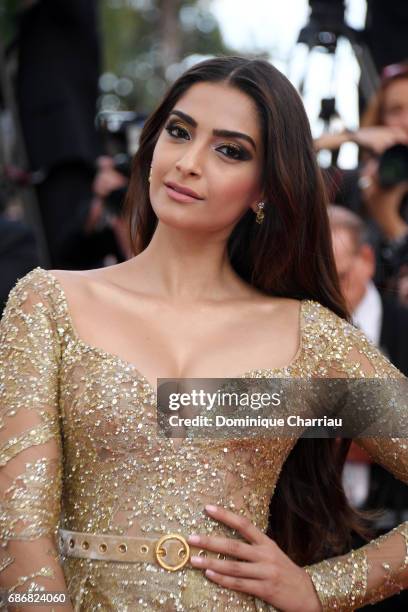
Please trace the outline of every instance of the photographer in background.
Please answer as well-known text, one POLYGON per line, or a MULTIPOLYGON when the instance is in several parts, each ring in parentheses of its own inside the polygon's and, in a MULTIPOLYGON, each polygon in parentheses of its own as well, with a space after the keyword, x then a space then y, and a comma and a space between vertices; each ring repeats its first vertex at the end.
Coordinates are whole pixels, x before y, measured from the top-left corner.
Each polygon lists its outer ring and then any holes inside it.
POLYGON ((405 277, 408 260, 408 61, 383 68, 380 88, 363 116, 360 129, 353 132, 347 130, 342 133, 323 135, 315 141, 315 149, 338 149, 344 142, 353 141, 361 147, 362 165, 355 171, 345 171, 341 173, 335 201, 346 206, 363 217, 369 224, 371 236, 376 245, 377 257, 377 284, 382 285, 392 277, 393 287, 399 294, 401 300, 405 300, 405 277))
POLYGON ((363 166, 359 183, 363 200, 372 217, 378 224, 389 241, 399 240, 408 234, 408 74, 408 62, 386 67, 383 71, 381 86, 362 118, 362 136, 357 138, 371 154, 363 166))
POLYGON ((86 227, 86 232, 95 232, 104 228, 111 236, 111 255, 115 260, 111 259, 113 264, 128 258, 132 255, 131 247, 127 229, 123 216, 123 203, 128 184, 128 178, 126 169, 122 169, 120 162, 121 154, 114 157, 106 156, 100 156, 97 161, 97 170, 93 184, 93 190, 94 196, 92 201, 91 210, 86 227))
POLYGON ((104 148, 109 154, 98 157, 96 165, 97 169, 92 187, 94 195, 90 217, 87 227, 88 231, 91 227, 108 229, 117 248, 112 250, 110 260, 114 263, 130 258, 133 254, 130 242, 130 237, 125 217, 124 203, 130 176, 133 157, 138 148, 140 134, 146 118, 145 114, 132 111, 101 111, 97 117, 97 126, 104 144, 104 148))

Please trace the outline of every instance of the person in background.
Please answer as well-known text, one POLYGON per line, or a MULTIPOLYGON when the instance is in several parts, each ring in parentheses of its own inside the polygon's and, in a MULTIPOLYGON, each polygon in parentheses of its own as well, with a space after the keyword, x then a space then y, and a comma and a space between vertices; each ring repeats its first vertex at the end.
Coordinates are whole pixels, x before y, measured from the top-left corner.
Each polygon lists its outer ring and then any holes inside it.
POLYGON ((97 16, 97 0, 39 0, 22 2, 17 41, 18 67, 16 81, 16 96, 30 168, 34 171, 41 171, 44 179, 36 185, 36 189, 52 266, 63 268, 80 268, 102 265, 102 258, 95 262, 86 227, 92 222, 92 190, 97 158, 102 152, 100 140, 95 127, 95 120, 100 68, 100 43, 97 16))
POLYGON ((376 261, 374 250, 369 242, 367 228, 360 217, 346 208, 330 204, 328 211, 331 228, 335 259, 341 287, 351 314, 353 323, 362 330, 373 343, 380 347, 393 363, 404 373, 408 375, 408 308, 389 293, 381 294, 373 282, 376 261))
POLYGON ((89 231, 93 231, 98 225, 105 224, 105 230, 109 233, 114 244, 112 250, 112 256, 116 254, 116 263, 123 260, 131 257, 131 247, 126 224, 122 214, 120 214, 116 207, 109 213, 109 206, 106 201, 113 196, 123 200, 128 183, 128 178, 115 168, 114 159, 106 155, 99 157, 97 161, 97 172, 93 184, 93 189, 94 197, 92 203, 91 212, 88 222, 89 231))
POLYGON ((336 149, 346 142, 355 142, 361 149, 362 164, 354 171, 342 171, 337 182, 337 192, 331 199, 361 215, 368 225, 371 240, 376 252, 376 283, 384 286, 393 278, 392 287, 398 292, 403 300, 407 302, 406 276, 408 272, 408 180, 402 180, 391 186, 385 187, 381 186, 378 173, 380 159, 384 152, 397 145, 408 146, 408 60, 399 64, 388 66, 383 70, 379 89, 370 103, 361 120, 361 128, 355 131, 346 130, 339 134, 325 134, 314 141, 315 149, 336 149))
MULTIPOLYGON (((328 210, 336 266, 342 291, 352 317, 352 322, 363 331, 370 340, 382 350, 400 370, 408 374, 408 308, 399 303, 397 299, 389 295, 381 295, 373 282, 375 267, 375 252, 368 240, 367 227, 359 216, 344 207, 329 205, 328 210)), ((408 495, 405 487, 396 479, 379 465, 372 462, 370 456, 353 442, 348 454, 343 473, 343 485, 351 504, 358 508, 366 510, 385 510, 376 521, 376 528, 379 534, 397 525, 408 513, 408 495)), ((403 600, 395 598, 374 605, 375 610, 406 610, 407 596, 404 592, 403 600)), ((361 542, 356 538, 355 546, 361 542)))
POLYGON ((359 183, 363 201, 369 213, 381 229, 390 247, 395 249, 407 242, 408 236, 408 179, 386 188, 381 186, 378 175, 379 161, 378 156, 391 147, 396 144, 408 145, 408 61, 403 63, 389 66, 384 69, 380 88, 370 104, 362 118, 362 128, 367 134, 366 148, 368 148, 367 160, 363 167, 359 183))

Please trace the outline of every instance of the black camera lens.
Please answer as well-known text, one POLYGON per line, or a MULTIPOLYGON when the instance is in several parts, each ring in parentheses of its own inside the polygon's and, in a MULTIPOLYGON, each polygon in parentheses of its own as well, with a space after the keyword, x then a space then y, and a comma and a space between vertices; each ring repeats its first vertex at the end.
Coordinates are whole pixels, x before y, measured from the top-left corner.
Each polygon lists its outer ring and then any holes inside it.
POLYGON ((408 181, 408 146, 400 144, 398 144, 386 150, 380 158, 378 172, 379 182, 382 188, 387 188, 392 187, 404 181, 408 181))

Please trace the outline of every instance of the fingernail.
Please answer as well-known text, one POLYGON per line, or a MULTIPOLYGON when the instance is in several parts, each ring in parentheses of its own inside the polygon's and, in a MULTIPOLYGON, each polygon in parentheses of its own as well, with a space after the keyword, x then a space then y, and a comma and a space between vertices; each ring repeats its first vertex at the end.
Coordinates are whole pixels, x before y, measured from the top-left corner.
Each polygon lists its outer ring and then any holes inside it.
POLYGON ((200 539, 200 536, 196 534, 191 534, 193 535, 188 536, 188 541, 194 544, 195 543, 199 543, 200 539))
POLYGON ((215 575, 215 572, 209 569, 208 568, 205 572, 206 575, 211 577, 215 575))
POLYGON ((218 508, 216 507, 218 506, 212 505, 206 505, 205 508, 207 511, 212 512, 216 512, 218 508))
POLYGON ((201 557, 197 556, 192 556, 190 560, 191 562, 196 564, 198 565, 202 565, 204 561, 205 560, 201 557))

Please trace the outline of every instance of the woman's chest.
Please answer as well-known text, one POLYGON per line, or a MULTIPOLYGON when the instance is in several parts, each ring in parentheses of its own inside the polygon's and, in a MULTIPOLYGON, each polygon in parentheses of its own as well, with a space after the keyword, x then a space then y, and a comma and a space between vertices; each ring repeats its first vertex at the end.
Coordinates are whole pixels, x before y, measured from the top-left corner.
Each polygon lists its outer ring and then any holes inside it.
POLYGON ((209 435, 176 439, 166 437, 164 432, 158 428, 156 393, 147 381, 129 365, 112 362, 97 355, 82 353, 63 362, 60 379, 60 406, 65 454, 71 465, 76 462, 83 467, 84 462, 93 463, 93 469, 133 465, 152 473, 165 469, 178 474, 188 474, 210 479, 215 472, 230 475, 233 480, 238 473, 242 483, 264 478, 270 483, 279 472, 294 443, 292 439, 253 436, 227 437, 213 437, 209 435))

